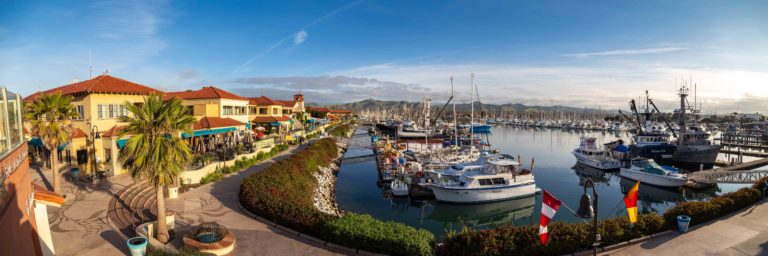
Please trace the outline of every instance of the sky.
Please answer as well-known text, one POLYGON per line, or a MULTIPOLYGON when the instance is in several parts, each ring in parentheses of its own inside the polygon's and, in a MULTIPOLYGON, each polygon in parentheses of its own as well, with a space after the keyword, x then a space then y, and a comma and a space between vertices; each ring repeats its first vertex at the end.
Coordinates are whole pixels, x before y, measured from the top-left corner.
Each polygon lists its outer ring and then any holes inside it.
POLYGON ((768 1, 385 1, 381 0, 337 1, 0 1, 0 85, 26 95, 105 73, 167 91, 189 90, 212 85, 246 96, 268 96, 284 100, 301 90, 309 101, 323 104, 355 101, 370 98, 385 100, 419 100, 426 96, 443 103, 451 94, 451 76, 457 101, 469 102, 472 72, 483 103, 520 103, 532 105, 563 105, 606 109, 627 108, 627 100, 642 96, 646 90, 668 111, 675 106, 675 90, 683 81, 696 83, 698 98, 705 113, 768 111, 768 1))

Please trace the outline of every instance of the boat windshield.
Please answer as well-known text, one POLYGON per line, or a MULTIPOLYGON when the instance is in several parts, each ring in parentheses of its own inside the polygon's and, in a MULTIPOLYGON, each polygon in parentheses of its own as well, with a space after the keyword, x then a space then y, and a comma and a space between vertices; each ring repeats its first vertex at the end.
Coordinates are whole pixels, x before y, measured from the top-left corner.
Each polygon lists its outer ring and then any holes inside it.
POLYGON ((637 166, 641 168, 644 172, 652 174, 661 175, 665 175, 667 172, 657 163, 653 161, 643 160, 641 160, 636 162, 637 166))

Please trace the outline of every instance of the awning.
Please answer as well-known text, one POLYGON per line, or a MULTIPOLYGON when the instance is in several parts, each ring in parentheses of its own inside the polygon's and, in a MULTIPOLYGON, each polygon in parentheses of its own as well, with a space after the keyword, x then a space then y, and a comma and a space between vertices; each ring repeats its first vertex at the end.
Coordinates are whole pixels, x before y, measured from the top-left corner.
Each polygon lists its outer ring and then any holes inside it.
POLYGON ((281 126, 281 123, 279 122, 271 122, 270 125, 273 126, 281 126))
MULTIPOLYGON (((34 137, 28 141, 28 145, 34 146, 37 147, 43 147, 44 149, 44 145, 42 141, 39 137, 34 137)), ((65 149, 68 146, 69 142, 66 142, 65 144, 59 145, 58 150, 61 151, 65 149)))
POLYGON ((117 140, 117 142, 116 143, 119 149, 122 149, 125 145, 128 139, 126 138, 127 139, 123 139, 117 140))
POLYGON ((227 128, 208 129, 202 130, 198 130, 194 131, 192 136, 191 136, 187 133, 182 133, 182 137, 185 138, 196 137, 206 135, 210 135, 215 134, 224 133, 237 130, 237 128, 233 127, 225 127, 227 128))

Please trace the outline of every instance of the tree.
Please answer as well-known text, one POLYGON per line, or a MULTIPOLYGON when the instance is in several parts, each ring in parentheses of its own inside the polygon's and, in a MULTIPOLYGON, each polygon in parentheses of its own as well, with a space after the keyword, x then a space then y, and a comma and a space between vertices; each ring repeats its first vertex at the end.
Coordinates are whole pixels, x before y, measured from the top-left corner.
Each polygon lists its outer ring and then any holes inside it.
POLYGON ((120 122, 127 123, 125 128, 121 130, 119 136, 130 136, 121 152, 120 160, 127 168, 134 179, 145 181, 156 189, 157 208, 158 212, 157 220, 157 239, 165 243, 169 239, 167 227, 164 197, 165 186, 175 184, 183 170, 192 159, 192 152, 186 141, 181 138, 181 132, 192 133, 191 126, 196 121, 194 117, 188 114, 180 99, 174 98, 164 102, 160 95, 153 94, 146 97, 144 104, 136 105, 126 102, 125 106, 130 114, 119 118, 120 122))
POLYGON ((46 151, 50 153, 50 157, 53 180, 53 190, 57 193, 61 193, 60 177, 57 152, 60 145, 62 145, 70 141, 71 119, 78 116, 71 104, 72 96, 62 96, 60 92, 50 94, 48 93, 42 93, 32 102, 25 105, 25 119, 30 121, 31 126, 30 131, 42 141, 46 151))

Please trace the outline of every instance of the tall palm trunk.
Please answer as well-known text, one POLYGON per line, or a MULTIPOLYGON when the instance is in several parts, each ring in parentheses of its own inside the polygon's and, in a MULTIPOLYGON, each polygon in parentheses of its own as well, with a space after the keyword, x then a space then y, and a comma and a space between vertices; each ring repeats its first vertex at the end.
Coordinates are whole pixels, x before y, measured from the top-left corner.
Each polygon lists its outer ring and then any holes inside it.
POLYGON ((166 212, 164 198, 164 185, 160 185, 156 187, 157 214, 157 232, 156 237, 160 242, 165 243, 169 240, 169 237, 166 220, 166 212))
POLYGON ((58 162, 58 145, 54 145, 53 150, 50 151, 51 164, 53 184, 53 189, 55 193, 57 193, 61 194, 60 176, 58 162))

